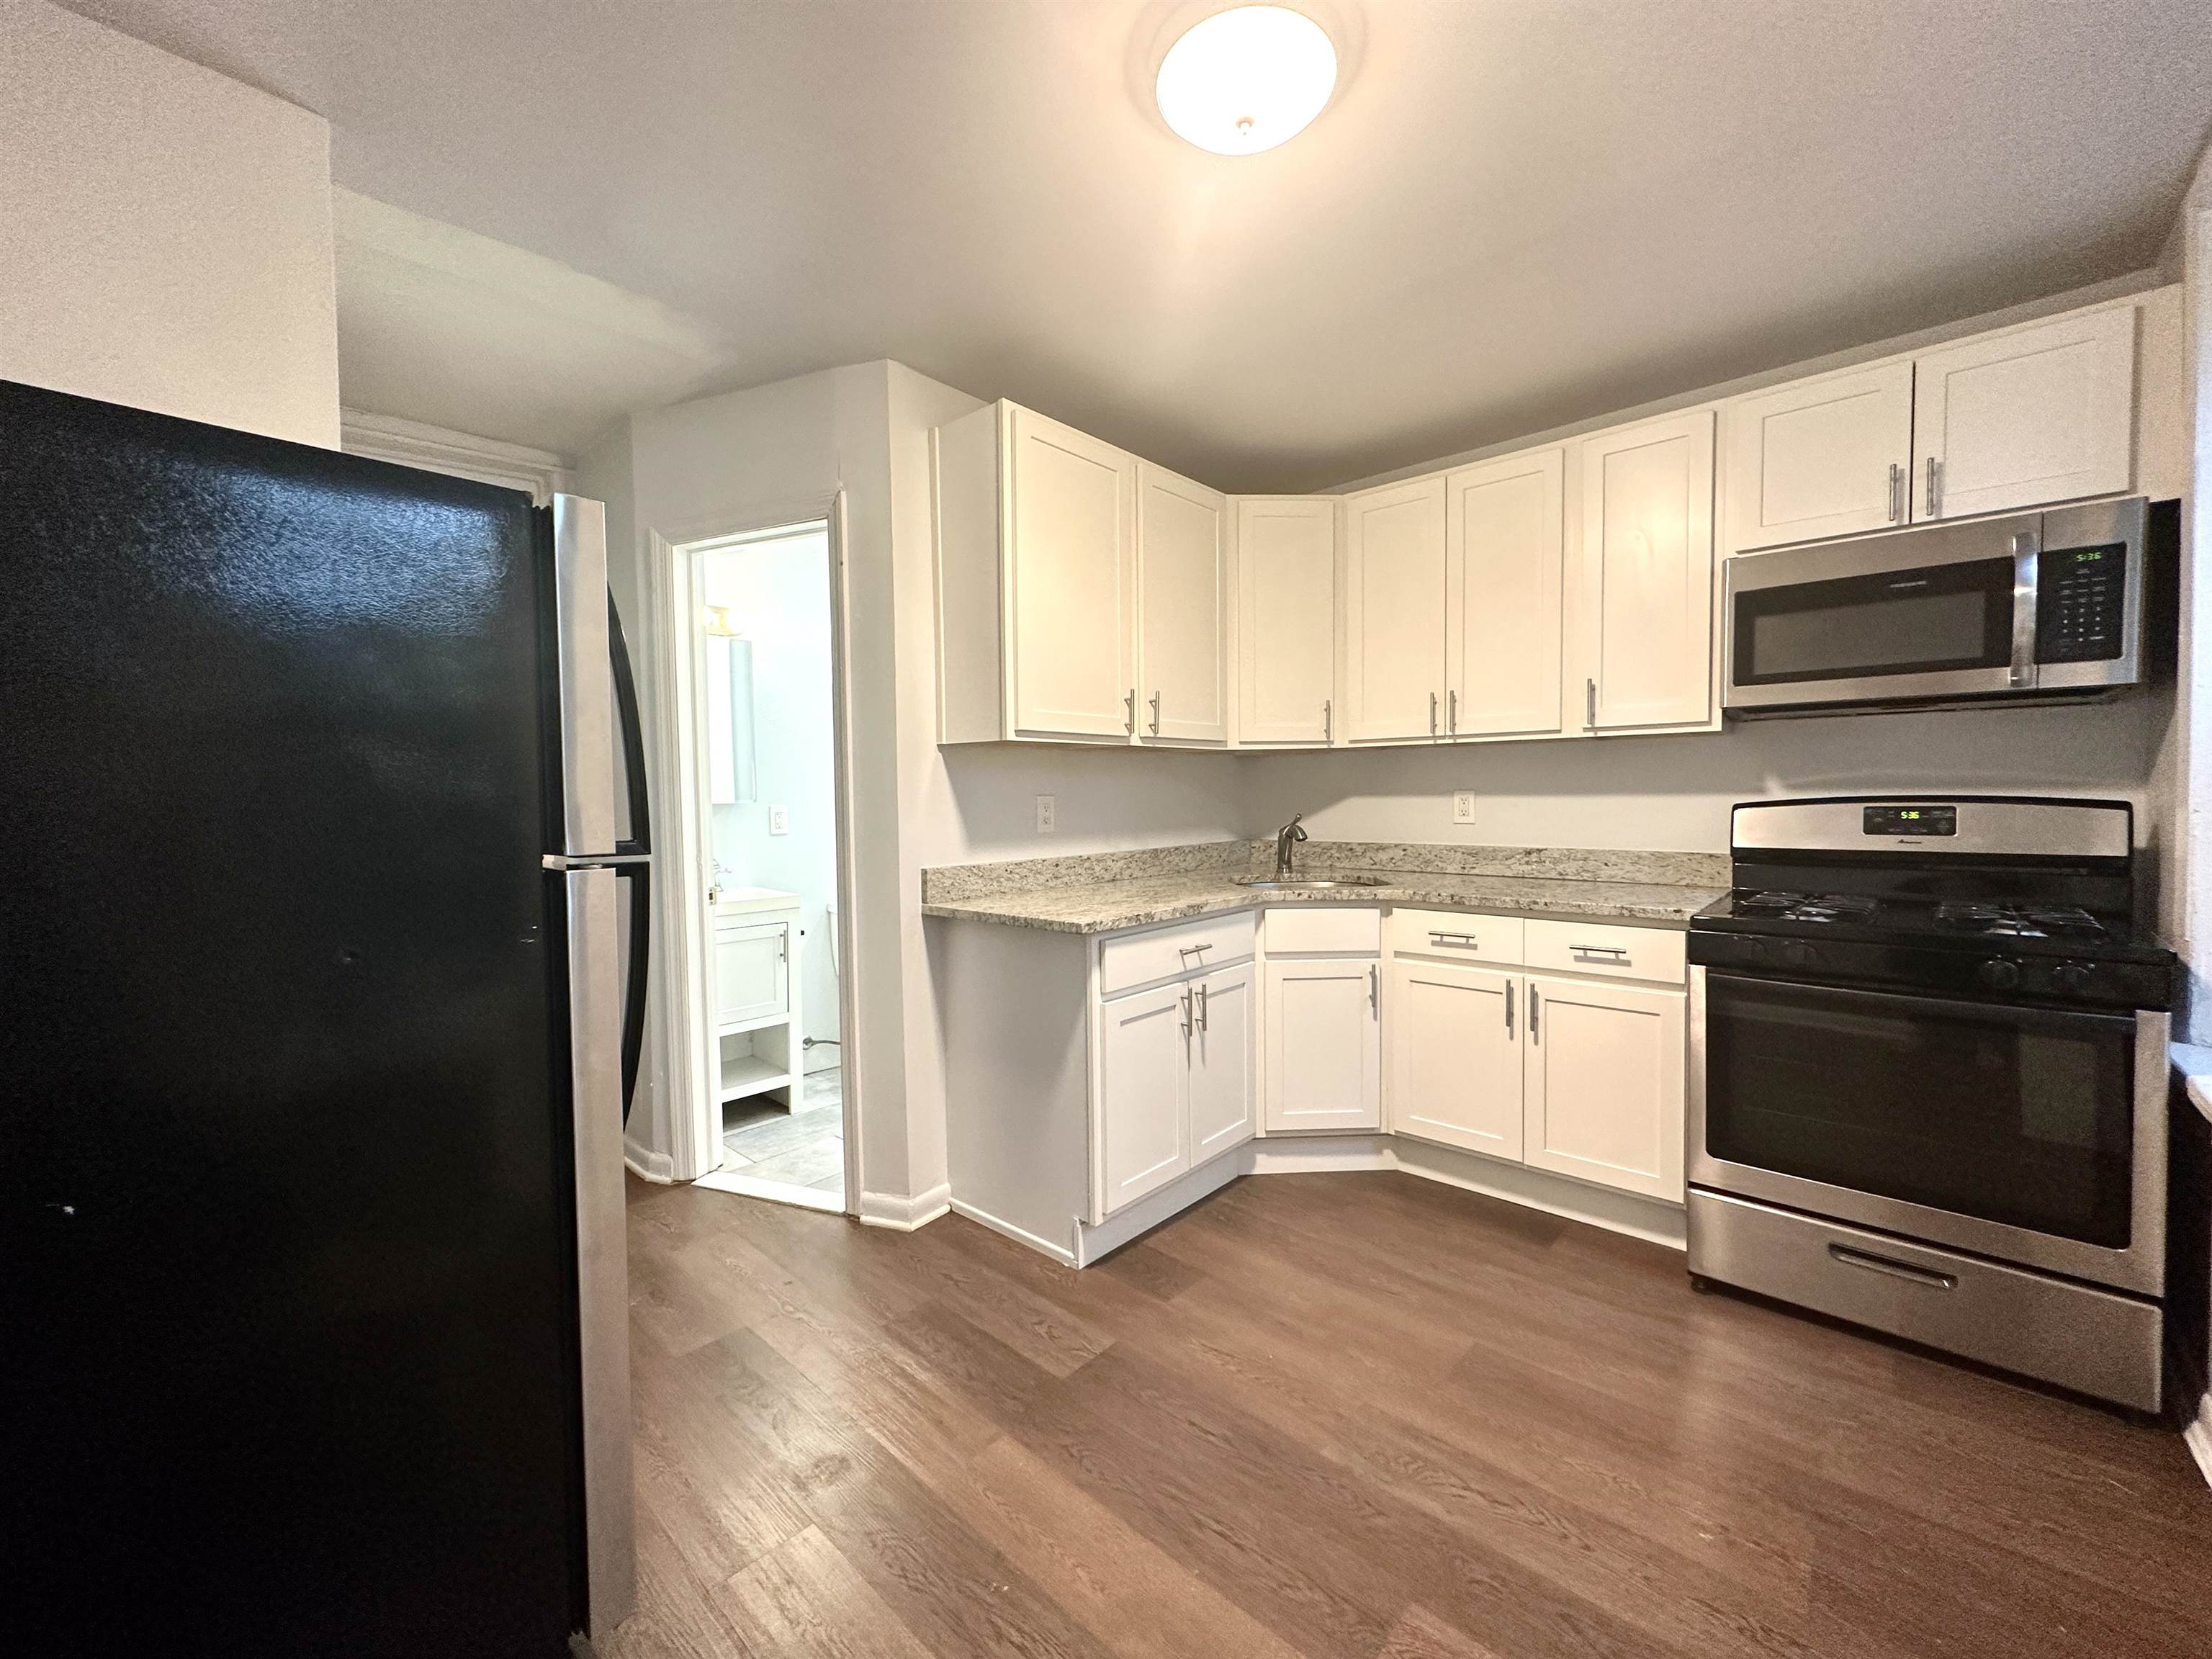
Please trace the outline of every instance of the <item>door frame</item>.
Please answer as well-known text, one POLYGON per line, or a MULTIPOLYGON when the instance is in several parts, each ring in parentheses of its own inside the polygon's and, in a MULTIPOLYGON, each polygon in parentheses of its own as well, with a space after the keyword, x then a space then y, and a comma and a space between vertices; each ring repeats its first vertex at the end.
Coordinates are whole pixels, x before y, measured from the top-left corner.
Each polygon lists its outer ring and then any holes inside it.
POLYGON ((669 1152, 674 1180, 692 1181, 720 1167, 720 1106, 714 1097, 711 972, 703 808, 709 764, 704 706, 706 665, 697 629, 688 624, 704 603, 705 554, 822 526, 827 534, 831 624, 833 769, 837 873, 834 939, 837 953, 845 1214, 858 1214, 861 1191, 860 1106, 864 1090, 858 1039, 861 1013, 854 948, 859 898, 851 846, 854 805, 849 738, 851 635, 846 496, 842 492, 760 503, 702 520, 647 530, 647 609, 666 624, 654 631, 648 665, 659 730, 649 758, 657 799, 675 804, 662 878, 654 884, 654 929, 660 986, 659 1036, 669 1106, 669 1152))

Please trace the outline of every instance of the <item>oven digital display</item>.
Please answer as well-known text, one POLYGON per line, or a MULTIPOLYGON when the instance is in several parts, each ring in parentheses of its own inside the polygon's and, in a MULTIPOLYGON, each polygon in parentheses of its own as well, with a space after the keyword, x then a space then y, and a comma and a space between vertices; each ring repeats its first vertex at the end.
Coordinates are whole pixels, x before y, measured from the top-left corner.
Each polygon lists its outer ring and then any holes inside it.
POLYGON ((1951 805, 1870 805, 1863 808, 1863 832, 1869 836, 1955 836, 1957 833, 1957 807, 1951 805))

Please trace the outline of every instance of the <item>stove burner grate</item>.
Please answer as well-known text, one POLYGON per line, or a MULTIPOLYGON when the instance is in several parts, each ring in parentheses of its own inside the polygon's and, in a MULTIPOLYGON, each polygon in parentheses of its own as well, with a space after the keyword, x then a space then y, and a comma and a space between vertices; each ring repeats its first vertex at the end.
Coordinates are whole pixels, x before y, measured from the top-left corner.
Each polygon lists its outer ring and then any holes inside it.
POLYGON ((1937 924, 1990 936, 2039 938, 2057 935, 2087 938, 2103 937, 2106 928, 2092 914, 2077 907, 2028 907, 1999 904, 1949 902, 1938 905, 1935 917, 1937 924))
POLYGON ((1804 922, 1855 921, 1870 918, 1878 908, 1877 902, 1870 897, 1849 895, 1826 895, 1784 890, 1739 893, 1734 902, 1737 911, 1804 922))

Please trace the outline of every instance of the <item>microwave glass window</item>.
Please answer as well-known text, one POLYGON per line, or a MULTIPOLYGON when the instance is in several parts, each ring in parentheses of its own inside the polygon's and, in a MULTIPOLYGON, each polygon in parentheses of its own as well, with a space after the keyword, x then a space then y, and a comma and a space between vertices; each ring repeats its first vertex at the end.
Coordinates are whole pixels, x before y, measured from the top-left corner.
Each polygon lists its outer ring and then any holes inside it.
POLYGON ((2012 657, 2014 564, 2008 557, 1749 590, 1735 598, 1735 683, 1747 686, 2007 666, 2012 657))

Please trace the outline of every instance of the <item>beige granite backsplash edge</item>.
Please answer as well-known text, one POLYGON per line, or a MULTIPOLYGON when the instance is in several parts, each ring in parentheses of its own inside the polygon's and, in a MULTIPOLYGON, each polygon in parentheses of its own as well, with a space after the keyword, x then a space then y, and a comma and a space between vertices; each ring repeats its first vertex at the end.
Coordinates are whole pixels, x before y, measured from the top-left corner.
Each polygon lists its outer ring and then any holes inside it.
MULTIPOLYGON (((1296 868, 1304 873, 1335 871, 1395 872, 1591 880, 1726 889, 1731 865, 1727 854, 1423 843, 1335 842, 1316 838, 1297 848, 1296 868)), ((1274 853, 1272 837, 938 867, 922 871, 922 901, 928 904, 951 904, 1008 893, 1216 871, 1236 874, 1270 872, 1274 853)))

